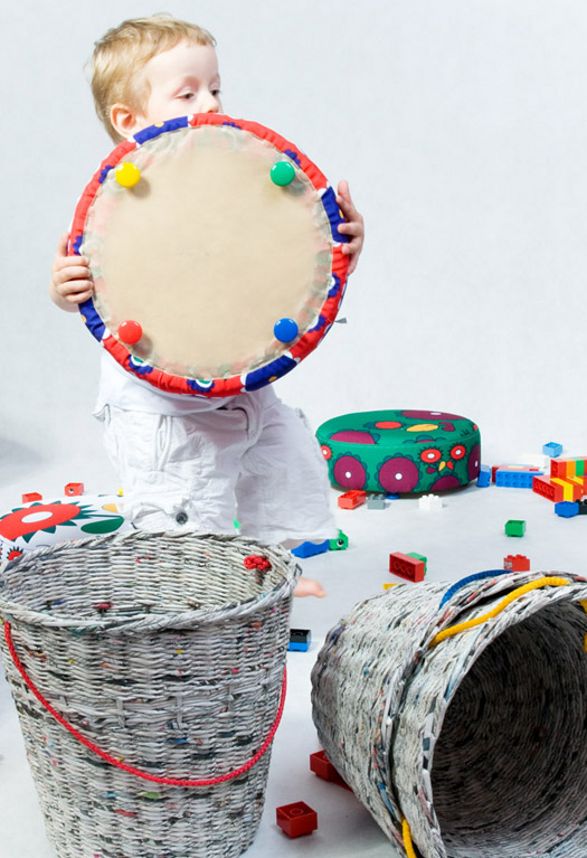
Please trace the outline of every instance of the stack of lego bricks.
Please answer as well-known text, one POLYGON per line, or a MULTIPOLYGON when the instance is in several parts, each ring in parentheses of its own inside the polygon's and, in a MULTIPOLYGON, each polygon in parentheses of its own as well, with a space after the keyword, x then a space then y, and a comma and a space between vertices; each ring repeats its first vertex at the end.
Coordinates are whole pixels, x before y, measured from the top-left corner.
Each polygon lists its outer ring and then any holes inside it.
POLYGON ((555 503, 566 501, 576 502, 587 494, 587 457, 580 457, 576 458, 566 457, 551 460, 550 477, 543 475, 534 477, 532 487, 534 492, 555 503))

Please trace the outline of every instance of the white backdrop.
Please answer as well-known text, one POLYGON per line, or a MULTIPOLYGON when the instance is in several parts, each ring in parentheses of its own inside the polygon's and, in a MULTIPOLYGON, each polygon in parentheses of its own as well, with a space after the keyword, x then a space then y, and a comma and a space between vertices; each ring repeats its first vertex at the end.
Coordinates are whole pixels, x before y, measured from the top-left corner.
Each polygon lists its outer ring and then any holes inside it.
MULTIPOLYGON (((203 24, 217 36, 226 112, 263 122, 295 140, 334 181, 346 177, 368 228, 365 250, 342 307, 348 326, 336 325, 318 351, 277 386, 284 400, 304 408, 314 425, 335 414, 374 407, 415 407, 450 410, 473 418, 481 425, 486 461, 516 461, 525 451, 539 451, 546 440, 562 440, 573 452, 586 452, 586 403, 582 396, 585 358, 583 286, 587 275, 587 5, 581 0, 361 0, 298 0, 294 5, 231 0, 169 1, 164 10, 203 24)), ((46 291, 55 243, 68 226, 77 196, 111 143, 95 117, 84 66, 96 39, 122 19, 163 10, 158 4, 128 0, 103 0, 99 5, 60 0, 50 4, 22 0, 1 8, 0 96, 3 109, 0 262, 2 283, 0 421, 3 484, 31 488, 39 468, 55 476, 54 494, 63 481, 88 476, 104 483, 92 489, 111 490, 113 477, 100 444, 100 429, 90 414, 97 383, 98 347, 75 315, 62 313, 49 302, 46 291)))

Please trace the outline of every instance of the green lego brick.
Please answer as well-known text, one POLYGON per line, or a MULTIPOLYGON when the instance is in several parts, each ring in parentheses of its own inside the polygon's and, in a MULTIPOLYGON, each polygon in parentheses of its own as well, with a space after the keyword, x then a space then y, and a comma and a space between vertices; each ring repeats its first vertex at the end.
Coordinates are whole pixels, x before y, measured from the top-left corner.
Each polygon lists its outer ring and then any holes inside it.
POLYGON ((523 520, 508 520, 505 525, 505 531, 506 535, 513 537, 520 537, 524 536, 526 528, 526 522, 523 520))
POLYGON ((427 557, 424 556, 414 552, 409 552, 406 556, 413 558, 420 561, 424 563, 424 568, 426 572, 427 566, 427 557))
POLYGON ((347 535, 341 530, 339 530, 337 538, 329 540, 329 550, 334 551, 347 550, 349 543, 349 539, 347 535))
POLYGON ((583 458, 576 461, 576 476, 584 477, 585 475, 585 459, 583 458))

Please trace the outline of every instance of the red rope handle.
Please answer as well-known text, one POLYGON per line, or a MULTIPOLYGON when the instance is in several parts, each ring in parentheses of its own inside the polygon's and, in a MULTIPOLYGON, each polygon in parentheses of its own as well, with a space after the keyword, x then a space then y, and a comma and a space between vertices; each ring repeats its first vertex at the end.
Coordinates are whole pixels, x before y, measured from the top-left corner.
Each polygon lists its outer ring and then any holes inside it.
POLYGON ((214 778, 194 780, 186 779, 159 777, 129 765, 125 764, 100 748, 84 736, 60 714, 51 705, 33 683, 19 657, 17 653, 13 642, 10 622, 4 621, 4 635, 6 643, 14 664, 28 688, 47 711, 52 715, 55 720, 83 745, 110 764, 120 769, 145 780, 164 785, 187 787, 210 786, 229 781, 243 774, 249 770, 257 763, 270 747, 281 720, 285 703, 287 680, 286 670, 284 666, 283 681, 277 715, 266 739, 255 755, 244 764, 231 772, 214 778))

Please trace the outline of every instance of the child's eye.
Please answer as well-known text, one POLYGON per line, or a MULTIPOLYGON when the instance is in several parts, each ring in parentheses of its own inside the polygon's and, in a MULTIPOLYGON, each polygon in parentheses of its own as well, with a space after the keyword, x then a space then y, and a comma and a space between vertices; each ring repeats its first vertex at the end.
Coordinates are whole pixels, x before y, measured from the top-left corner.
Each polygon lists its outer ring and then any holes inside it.
POLYGON ((189 92, 181 95, 180 98, 189 99, 193 97, 193 93, 189 92))
POLYGON ((215 90, 211 90, 211 94, 216 97, 220 95, 221 91, 220 89, 213 89, 215 90))

